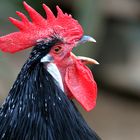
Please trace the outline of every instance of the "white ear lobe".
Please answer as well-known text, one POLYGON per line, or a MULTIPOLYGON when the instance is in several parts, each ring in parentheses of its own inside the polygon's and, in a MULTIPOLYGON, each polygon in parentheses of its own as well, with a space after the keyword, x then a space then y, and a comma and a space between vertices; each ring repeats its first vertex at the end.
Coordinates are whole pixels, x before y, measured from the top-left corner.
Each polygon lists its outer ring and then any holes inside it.
POLYGON ((48 54, 42 58, 40 62, 44 63, 47 62, 53 62, 54 59, 53 58, 50 54, 48 54))
POLYGON ((54 63, 46 63, 44 64, 46 69, 53 77, 58 83, 60 87, 62 90, 63 92, 64 90, 64 88, 61 75, 57 67, 54 63))

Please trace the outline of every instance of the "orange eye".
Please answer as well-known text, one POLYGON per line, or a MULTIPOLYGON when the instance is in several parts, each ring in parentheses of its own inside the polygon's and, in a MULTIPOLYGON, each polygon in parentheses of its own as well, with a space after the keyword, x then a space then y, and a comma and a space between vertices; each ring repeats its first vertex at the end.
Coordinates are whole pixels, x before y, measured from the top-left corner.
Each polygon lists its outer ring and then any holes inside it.
POLYGON ((60 46, 56 46, 54 49, 55 54, 56 53, 60 53, 62 51, 62 47, 60 46))

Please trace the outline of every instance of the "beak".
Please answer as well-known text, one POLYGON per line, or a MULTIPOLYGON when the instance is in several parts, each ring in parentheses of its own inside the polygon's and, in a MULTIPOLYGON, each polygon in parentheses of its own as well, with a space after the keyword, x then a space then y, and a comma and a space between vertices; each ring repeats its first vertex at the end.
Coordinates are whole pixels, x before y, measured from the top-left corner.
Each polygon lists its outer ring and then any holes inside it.
POLYGON ((96 43, 96 40, 90 36, 84 35, 80 40, 78 43, 78 44, 82 44, 86 42, 92 42, 96 43))
MULTIPOLYGON (((94 64, 98 65, 99 63, 94 59, 88 57, 80 56, 75 56, 72 52, 71 54, 72 56, 80 60, 82 61, 80 62, 83 62, 85 64, 94 64)), ((96 43, 96 40, 90 36, 84 35, 80 40, 78 43, 78 45, 88 42, 92 42, 96 43)))
POLYGON ((53 62, 54 59, 53 58, 50 54, 47 54, 47 55, 43 57, 40 61, 40 62, 45 63, 46 62, 50 63, 53 62))

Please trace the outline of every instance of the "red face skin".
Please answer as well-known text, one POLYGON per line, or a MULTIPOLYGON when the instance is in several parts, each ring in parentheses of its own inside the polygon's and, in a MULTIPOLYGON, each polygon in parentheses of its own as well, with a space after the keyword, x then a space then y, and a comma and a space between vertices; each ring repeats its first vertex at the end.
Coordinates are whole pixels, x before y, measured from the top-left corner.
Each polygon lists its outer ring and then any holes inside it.
POLYGON ((66 69, 70 66, 74 64, 76 60, 77 59, 73 57, 70 52, 71 52, 71 48, 70 50, 67 49, 72 47, 65 45, 67 44, 59 44, 61 45, 57 45, 52 48, 49 54, 54 58, 54 61, 53 61, 57 66, 61 74, 61 75, 63 82, 65 92, 69 98, 72 98, 73 97, 71 93, 70 92, 70 91, 67 86, 65 81, 66 69))
POLYGON ((54 59, 53 64, 54 62, 57 66, 60 72, 62 79, 64 87, 65 92, 70 99, 72 98, 76 98, 79 102, 85 109, 85 110, 89 111, 94 108, 96 104, 97 88, 96 84, 93 78, 91 71, 87 68, 83 62, 71 53, 72 48, 77 44, 76 40, 75 43, 72 44, 72 43, 68 45, 67 43, 54 46, 49 53, 53 58, 54 59))

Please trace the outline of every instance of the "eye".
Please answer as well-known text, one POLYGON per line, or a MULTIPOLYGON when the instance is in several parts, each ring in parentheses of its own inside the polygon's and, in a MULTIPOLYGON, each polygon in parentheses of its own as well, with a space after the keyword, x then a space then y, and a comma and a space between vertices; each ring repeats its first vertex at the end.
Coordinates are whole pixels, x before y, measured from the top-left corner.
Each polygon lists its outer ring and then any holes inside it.
POLYGON ((56 53, 60 53, 62 51, 62 47, 60 46, 56 46, 54 49, 55 54, 56 53))

